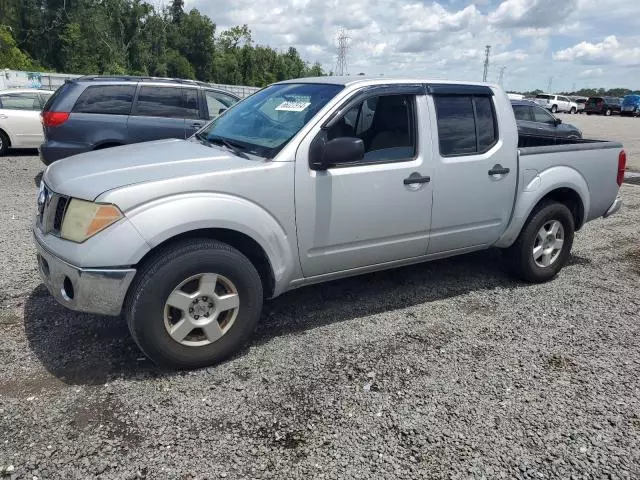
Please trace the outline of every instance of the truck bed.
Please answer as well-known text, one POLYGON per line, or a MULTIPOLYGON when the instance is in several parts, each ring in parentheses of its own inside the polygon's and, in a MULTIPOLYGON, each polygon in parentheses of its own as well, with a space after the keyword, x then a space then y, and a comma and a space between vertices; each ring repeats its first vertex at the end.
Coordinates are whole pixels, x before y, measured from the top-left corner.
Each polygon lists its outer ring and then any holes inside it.
POLYGON ((600 143, 611 143, 606 141, 591 139, 580 139, 556 137, 528 135, 519 135, 518 142, 518 147, 521 148, 566 145, 578 145, 600 143))

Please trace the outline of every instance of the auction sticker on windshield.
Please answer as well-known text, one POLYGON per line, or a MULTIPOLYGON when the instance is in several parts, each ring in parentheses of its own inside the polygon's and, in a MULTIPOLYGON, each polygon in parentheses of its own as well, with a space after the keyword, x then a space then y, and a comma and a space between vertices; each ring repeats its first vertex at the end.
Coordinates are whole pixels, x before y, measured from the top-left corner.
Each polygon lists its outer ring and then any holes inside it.
POLYGON ((275 108, 276 112, 277 111, 302 112, 312 104, 309 102, 303 102, 285 101, 275 108))

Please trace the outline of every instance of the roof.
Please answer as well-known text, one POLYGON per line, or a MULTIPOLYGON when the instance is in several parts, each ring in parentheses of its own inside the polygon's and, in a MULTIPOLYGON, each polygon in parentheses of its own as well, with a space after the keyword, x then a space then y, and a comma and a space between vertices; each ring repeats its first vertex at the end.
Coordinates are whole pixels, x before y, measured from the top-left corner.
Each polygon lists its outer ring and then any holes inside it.
POLYGON ((308 77, 288 80, 277 82, 282 84, 291 83, 305 83, 326 84, 341 85, 345 86, 360 85, 393 84, 393 83, 426 84, 440 84, 490 86, 494 87, 496 84, 482 82, 466 81, 457 81, 408 77, 380 76, 359 76, 334 76, 308 77))
POLYGON ((89 82, 93 81, 102 82, 107 82, 111 81, 118 82, 144 82, 167 83, 173 83, 193 85, 204 86, 213 88, 210 84, 196 80, 167 78, 161 77, 140 76, 118 75, 92 75, 90 76, 84 76, 72 79, 71 81, 82 82, 89 82))
POLYGON ((537 106, 538 104, 531 100, 521 99, 513 99, 511 100, 510 100, 512 105, 516 105, 533 106, 537 106))

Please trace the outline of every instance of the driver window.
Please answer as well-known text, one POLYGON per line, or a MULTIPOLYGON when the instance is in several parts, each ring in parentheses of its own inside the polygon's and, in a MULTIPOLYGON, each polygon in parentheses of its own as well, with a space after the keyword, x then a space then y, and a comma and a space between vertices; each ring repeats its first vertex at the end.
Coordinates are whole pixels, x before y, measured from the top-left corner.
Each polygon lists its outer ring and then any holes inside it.
POLYGON ((415 156, 414 113, 414 97, 410 95, 388 95, 368 98, 351 109, 327 132, 327 141, 340 137, 356 137, 362 139, 365 147, 364 162, 397 161, 410 159, 415 156))
POLYGON ((534 121, 537 122, 551 124, 555 124, 555 118, 544 110, 545 109, 539 108, 535 108, 533 109, 534 117, 534 121))

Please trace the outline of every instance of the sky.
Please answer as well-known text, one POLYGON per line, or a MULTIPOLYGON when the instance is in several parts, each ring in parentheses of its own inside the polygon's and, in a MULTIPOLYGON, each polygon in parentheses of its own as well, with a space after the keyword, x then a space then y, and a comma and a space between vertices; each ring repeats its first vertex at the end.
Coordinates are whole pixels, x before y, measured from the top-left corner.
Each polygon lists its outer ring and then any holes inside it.
POLYGON ((318 61, 326 71, 336 70, 338 32, 343 28, 350 37, 347 61, 349 74, 411 76, 429 79, 482 80, 485 45, 492 45, 488 81, 497 82, 504 66, 503 87, 508 90, 526 91, 538 88, 546 91, 550 81, 553 92, 592 87, 640 89, 640 1, 633 0, 442 0, 438 2, 403 0, 185 0, 185 9, 196 8, 216 22, 218 32, 235 25, 248 24, 255 42, 278 49, 296 47, 304 59, 312 63, 318 61))

